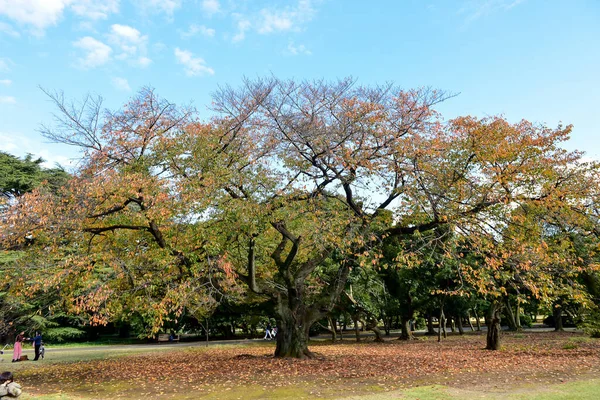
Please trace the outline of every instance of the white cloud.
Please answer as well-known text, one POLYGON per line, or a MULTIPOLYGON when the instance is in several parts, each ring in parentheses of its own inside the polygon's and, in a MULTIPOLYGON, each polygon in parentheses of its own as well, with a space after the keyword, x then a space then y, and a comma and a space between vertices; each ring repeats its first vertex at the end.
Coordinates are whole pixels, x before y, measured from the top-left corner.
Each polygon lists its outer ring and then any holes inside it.
POLYGON ((149 58, 144 56, 142 56, 137 59, 137 64, 143 68, 144 68, 151 64, 152 62, 153 61, 149 58))
POLYGON ((191 24, 188 30, 186 31, 180 31, 180 34, 182 38, 189 38, 194 36, 198 34, 200 34, 203 36, 209 37, 213 37, 215 35, 216 31, 203 25, 191 24))
POLYGON ((312 53, 311 51, 307 49, 305 45, 302 44, 296 45, 291 40, 288 44, 286 53, 290 55, 311 55, 312 53))
POLYGON ((85 36, 72 44, 77 48, 81 48, 85 54, 83 57, 78 59, 78 64, 80 67, 85 69, 97 67, 106 64, 111 58, 112 48, 104 43, 89 36, 85 36))
POLYGON ((128 79, 118 77, 114 77, 113 79, 112 77, 112 83, 114 87, 120 90, 129 92, 131 89, 127 80, 128 79))
POLYGON ((238 21, 237 26, 238 30, 236 34, 236 36, 235 34, 232 39, 233 43, 241 41, 245 39, 245 34, 251 27, 251 22, 248 20, 243 18, 238 21))
POLYGON ((218 0, 203 0, 202 3, 202 8, 205 13, 210 16, 220 11, 220 5, 218 0))
MULTIPOLYGON (((42 36, 48 27, 57 25, 63 16, 66 9, 70 9, 75 14, 80 17, 96 20, 97 19, 106 19, 110 13, 118 13, 119 7, 119 0, 15 0, 0 0, 0 14, 21 25, 25 25, 31 27, 31 33, 38 36, 42 36)), ((12 35, 18 34, 18 32, 13 31, 12 35)))
POLYGON ((12 37, 20 37, 20 35, 12 26, 12 25, 2 22, 0 22, 0 33, 2 33, 12 37))
POLYGON ((145 12, 154 13, 164 13, 171 17, 172 17, 176 9, 180 8, 182 1, 180 0, 137 0, 136 2, 141 9, 145 12))
POLYGON ((63 13, 63 10, 74 0, 20 0, 17 5, 14 0, 0 0, 0 14, 4 15, 14 21, 22 24, 31 25, 34 29, 34 34, 42 35, 46 28, 57 24, 63 13))
POLYGON ((283 12, 276 11, 264 9, 261 10, 262 20, 258 28, 258 33, 264 34, 273 32, 278 31, 286 31, 291 29, 294 25, 291 19, 287 13, 283 12))
POLYGON ((115 58, 122 60, 127 60, 142 67, 148 66, 153 61, 147 57, 147 48, 148 36, 140 34, 140 31, 127 25, 113 24, 111 27, 111 32, 109 35, 109 41, 120 49, 121 52, 115 58))
POLYGON ((174 52, 177 62, 185 67, 185 71, 187 76, 195 76, 210 75, 214 75, 214 70, 206 65, 205 61, 199 57, 194 57, 192 53, 186 50, 182 50, 177 47, 174 52))
POLYGON ((10 86, 12 83, 13 82, 9 79, 2 79, 1 81, 0 79, 0 84, 6 86, 10 86))
POLYGON ((264 34, 281 31, 298 30, 300 25, 312 19, 315 12, 313 8, 310 0, 299 0, 297 5, 293 8, 288 7, 281 9, 269 9, 265 8, 260 11, 261 18, 257 27, 259 33, 264 34))
POLYGON ((263 8, 257 13, 245 16, 238 14, 231 14, 237 21, 237 32, 232 39, 233 42, 238 42, 244 39, 247 31, 251 29, 260 34, 268 34, 280 32, 295 31, 301 30, 303 25, 312 19, 315 13, 311 0, 299 0, 294 7, 263 8))
POLYGON ((0 58, 0 72, 7 72, 11 70, 11 66, 14 64, 11 59, 7 58, 0 58))
POLYGON ((0 96, 0 104, 16 104, 17 102, 16 98, 12 96, 0 96))
POLYGON ((76 14, 93 20, 106 19, 110 14, 119 12, 119 0, 77 0, 71 7, 72 11, 76 14))

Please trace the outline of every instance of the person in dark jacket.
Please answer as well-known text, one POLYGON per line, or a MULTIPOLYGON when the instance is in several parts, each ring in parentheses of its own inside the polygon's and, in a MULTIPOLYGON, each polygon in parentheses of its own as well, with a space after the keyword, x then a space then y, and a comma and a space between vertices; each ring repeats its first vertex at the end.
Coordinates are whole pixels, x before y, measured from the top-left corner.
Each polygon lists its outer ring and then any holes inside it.
POLYGON ((33 338, 29 338, 28 340, 32 341, 34 346, 35 352, 35 357, 33 361, 37 361, 39 359, 40 355, 40 349, 42 345, 42 337, 41 333, 37 332, 33 338))

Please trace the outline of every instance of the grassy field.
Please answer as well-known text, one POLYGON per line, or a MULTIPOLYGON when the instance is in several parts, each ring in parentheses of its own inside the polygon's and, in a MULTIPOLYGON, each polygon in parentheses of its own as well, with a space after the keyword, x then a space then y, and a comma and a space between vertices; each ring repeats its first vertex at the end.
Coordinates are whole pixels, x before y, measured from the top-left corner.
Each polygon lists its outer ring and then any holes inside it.
POLYGON ((25 388, 24 399, 226 399, 295 399, 304 398, 395 399, 455 399, 474 398, 505 399, 596 399, 600 390, 600 342, 575 333, 522 333, 503 335, 503 349, 497 352, 483 350, 484 336, 478 335, 452 336, 441 344, 430 338, 407 342, 389 340, 382 344, 365 341, 358 343, 347 341, 342 343, 314 342, 310 347, 318 356, 312 360, 284 360, 272 358, 274 342, 255 342, 239 345, 204 346, 174 345, 134 346, 112 346, 89 348, 48 348, 46 360, 35 362, 10 363, 10 355, 4 354, 4 368, 13 371, 17 380, 25 388))

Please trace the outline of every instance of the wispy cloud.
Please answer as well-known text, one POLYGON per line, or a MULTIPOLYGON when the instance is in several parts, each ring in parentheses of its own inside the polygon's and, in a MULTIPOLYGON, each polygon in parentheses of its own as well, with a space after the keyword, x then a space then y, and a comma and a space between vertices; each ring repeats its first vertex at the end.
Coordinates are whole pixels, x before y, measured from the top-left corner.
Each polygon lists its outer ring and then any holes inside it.
POLYGON ((17 102, 16 98, 12 96, 0 96, 0 104, 16 104, 17 102))
POLYGON ((312 53, 311 51, 307 49, 305 45, 301 44, 296 45, 292 40, 288 44, 285 54, 292 55, 294 56, 299 55, 311 55, 312 53))
POLYGON ((14 64, 11 59, 7 58, 1 58, 0 56, 0 72, 7 72, 11 70, 11 66, 14 64))
POLYGON ((113 86, 119 90, 128 92, 131 91, 131 88, 127 80, 127 79, 119 77, 115 77, 111 79, 113 86))
POLYGON ((0 84, 6 86, 10 86, 12 84, 12 80, 8 79, 2 79, 1 81, 0 79, 0 84))
POLYGON ((251 30, 261 34, 267 34, 292 31, 300 31, 305 23, 309 21, 314 17, 315 11, 310 0, 300 0, 292 7, 288 6, 279 8, 273 7, 263 8, 256 13, 245 14, 235 13, 231 15, 237 20, 237 31, 231 41, 238 42, 244 39, 247 31, 251 30))
POLYGON ((485 0, 481 1, 475 0, 470 0, 459 9, 458 14, 465 16, 465 23, 466 25, 479 19, 480 18, 496 13, 496 12, 507 11, 526 1, 524 0, 485 0))
MULTIPOLYGON (((31 28, 30 32, 37 36, 43 36, 47 28, 57 25, 63 17, 65 10, 69 9, 77 16, 94 20, 107 18, 109 14, 116 13, 119 11, 119 0, 17 0, 0 0, 0 14, 17 23, 31 28)), ((18 34, 19 32, 13 31, 12 35, 18 34)))
POLYGON ((77 0, 72 4, 71 8, 74 13, 80 16, 94 20, 107 19, 110 14, 117 13, 119 12, 119 0, 104 0, 100 1, 96 0, 77 0))
POLYGON ((191 24, 187 31, 180 31, 180 36, 183 38, 189 38, 195 36, 199 34, 206 37, 214 37, 215 33, 216 33, 215 29, 209 28, 203 25, 191 24))
POLYGON ((189 51, 176 48, 174 52, 176 59, 178 63, 183 65, 187 76, 193 76, 214 75, 214 70, 206 65, 206 62, 201 57, 196 57, 189 51))
POLYGON ((8 58, 0 58, 0 72, 6 72, 10 71, 10 66, 12 63, 12 61, 8 58))
POLYGON ((104 65, 110 61, 112 52, 112 48, 100 41, 89 36, 86 36, 73 43, 73 46, 82 50, 83 56, 78 59, 78 66, 85 69, 93 68, 104 65))
POLYGON ((143 12, 152 14, 163 13, 169 17, 173 17, 174 12, 181 7, 182 1, 180 0, 136 0, 137 5, 143 12))
POLYGON ((15 30, 10 24, 2 22, 0 22, 0 33, 5 34, 7 35, 15 38, 20 37, 20 33, 15 30))
POLYGON ((147 55, 147 50, 148 36, 142 35, 140 31, 130 26, 117 24, 112 24, 109 36, 110 43, 115 45, 121 52, 115 57, 120 60, 126 60, 138 66, 145 67, 149 65, 152 61, 147 55))
POLYGON ((240 18, 237 22, 237 33, 233 36, 232 41, 235 42, 233 43, 242 41, 245 39, 246 31, 248 31, 251 27, 251 23, 249 20, 244 18, 240 15, 239 18, 240 18))
POLYGON ((216 13, 220 11, 220 4, 218 0, 203 0, 201 5, 202 9, 206 15, 211 16, 216 13))

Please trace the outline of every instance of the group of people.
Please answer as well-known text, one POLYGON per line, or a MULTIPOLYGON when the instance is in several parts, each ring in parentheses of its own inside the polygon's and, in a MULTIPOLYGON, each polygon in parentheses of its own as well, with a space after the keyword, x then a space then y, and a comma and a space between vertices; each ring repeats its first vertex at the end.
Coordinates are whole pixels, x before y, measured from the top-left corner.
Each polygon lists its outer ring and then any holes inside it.
POLYGON ((15 398, 20 396, 22 392, 22 388, 18 383, 14 382, 14 378, 12 373, 7 371, 0 374, 0 399, 7 398, 15 398))
POLYGON ((39 332, 36 332, 34 337, 30 338, 25 338, 25 332, 23 331, 18 334, 15 339, 13 355, 12 362, 16 362, 21 361, 22 355, 22 345, 24 341, 29 341, 33 342, 35 354, 34 361, 37 361, 41 355, 44 359, 43 349, 43 345, 42 336, 39 332))
POLYGON ((277 327, 272 327, 270 323, 267 323, 267 324, 265 328, 265 335, 264 340, 271 340, 275 338, 277 334, 277 327))

